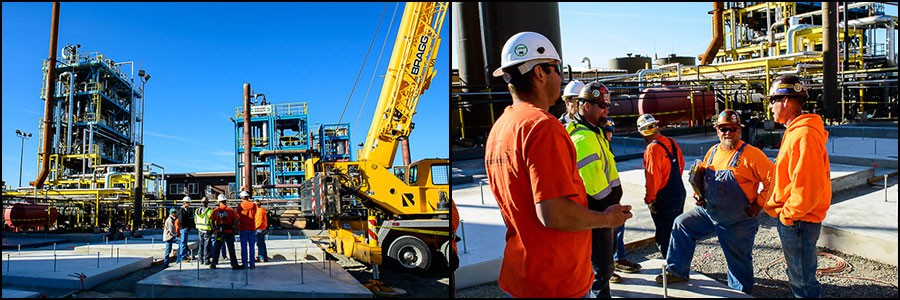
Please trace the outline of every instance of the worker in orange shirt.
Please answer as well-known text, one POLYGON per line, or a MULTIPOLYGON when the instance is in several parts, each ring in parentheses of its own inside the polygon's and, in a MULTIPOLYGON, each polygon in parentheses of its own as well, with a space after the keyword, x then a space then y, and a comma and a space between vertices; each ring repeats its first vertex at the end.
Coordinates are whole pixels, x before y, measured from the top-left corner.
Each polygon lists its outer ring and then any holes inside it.
POLYGON ((615 204, 601 212, 588 209, 585 188, 577 169, 575 149, 563 125, 546 110, 560 98, 560 58, 554 46, 545 36, 534 32, 520 32, 509 38, 501 50, 501 67, 494 71, 493 76, 503 76, 512 97, 512 105, 507 107, 492 127, 485 146, 485 167, 491 190, 496 199, 507 228, 505 248, 498 281, 500 288, 513 297, 573 298, 578 297, 593 297, 591 286, 594 277, 591 262, 591 228, 618 228, 631 216, 630 206, 615 204))
POLYGON ((227 205, 227 200, 221 193, 218 199, 218 206, 214 209, 210 218, 214 232, 214 246, 212 262, 209 267, 215 270, 219 260, 218 252, 225 250, 226 245, 233 270, 243 269, 243 267, 237 263, 235 252, 234 239, 234 234, 238 227, 239 218, 235 210, 227 205))
POLYGON ((255 250, 254 248, 256 244, 256 204, 250 201, 250 194, 246 191, 241 191, 240 194, 242 201, 235 210, 239 217, 239 224, 238 228, 240 236, 241 248, 242 267, 253 269, 255 268, 255 250))
POLYGON ((795 298, 820 297, 821 286, 816 278, 817 262, 817 250, 816 245, 821 229, 821 224, 830 206, 831 198, 830 160, 825 147, 828 135, 821 117, 815 114, 804 114, 801 109, 803 99, 808 96, 807 89, 798 77, 791 75, 784 75, 775 79, 771 86, 768 98, 770 102, 769 107, 776 122, 783 124, 786 128, 774 167, 774 192, 765 204, 766 214, 779 219, 778 230, 786 262, 790 286, 795 298))
POLYGON ((637 125, 639 131, 648 145, 644 152, 643 161, 646 182, 644 202, 648 205, 655 228, 655 242, 664 259, 667 257, 672 226, 676 217, 682 213, 686 194, 681 176, 684 165, 683 153, 675 140, 660 133, 657 120, 651 114, 644 114, 638 118, 637 125))
POLYGON ((266 241, 266 237, 268 233, 268 221, 267 210, 263 207, 260 199, 256 197, 255 202, 257 209, 255 220, 256 228, 256 245, 258 249, 257 254, 256 262, 268 262, 266 241))
MULTIPOLYGON (((742 127, 739 116, 734 110, 726 109, 717 116, 714 127, 717 131, 720 143, 711 147, 700 166, 704 167, 702 195, 694 195, 699 205, 677 217, 672 231, 667 260, 668 283, 687 282, 697 241, 716 235, 726 258, 729 288, 749 294, 754 284, 754 277, 752 251, 759 224, 758 214, 771 192, 770 178, 773 167, 772 161, 759 149, 740 140, 742 127), (761 184, 763 190, 758 193, 761 184)), ((657 282, 662 284, 662 275, 658 275, 657 282)))

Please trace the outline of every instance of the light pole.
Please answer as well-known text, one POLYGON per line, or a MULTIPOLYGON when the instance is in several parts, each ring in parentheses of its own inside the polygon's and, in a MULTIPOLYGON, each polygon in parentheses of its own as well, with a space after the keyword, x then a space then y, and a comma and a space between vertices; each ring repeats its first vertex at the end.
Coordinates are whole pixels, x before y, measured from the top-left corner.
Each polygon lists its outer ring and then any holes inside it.
POLYGON ((32 134, 21 131, 17 129, 16 132, 17 137, 21 138, 22 140, 21 144, 20 157, 20 167, 19 178, 19 182, 18 186, 21 187, 21 181, 23 160, 24 150, 24 140, 26 139, 30 139, 32 136, 32 134))
POLYGON ((140 140, 140 144, 143 145, 144 114, 145 92, 145 85, 149 80, 151 75, 141 68, 138 73, 138 76, 141 80, 142 85, 141 88, 141 97, 142 95, 141 102, 141 127, 140 140))

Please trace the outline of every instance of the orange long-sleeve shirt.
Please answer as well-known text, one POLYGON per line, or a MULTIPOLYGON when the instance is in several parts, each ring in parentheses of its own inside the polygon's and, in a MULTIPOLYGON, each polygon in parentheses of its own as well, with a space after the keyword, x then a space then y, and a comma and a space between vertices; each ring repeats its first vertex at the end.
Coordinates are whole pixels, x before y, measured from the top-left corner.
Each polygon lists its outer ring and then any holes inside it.
POLYGON ((268 226, 267 210, 264 208, 258 205, 255 220, 256 229, 261 230, 266 230, 268 226))
POLYGON ((820 223, 824 220, 832 198, 832 191, 830 175, 830 163, 825 146, 829 134, 824 129, 824 124, 820 116, 815 114, 803 114, 794 119, 786 129, 774 168, 774 176, 773 193, 764 207, 766 211, 770 216, 779 218, 782 223, 790 226, 797 220, 820 223))
MULTIPOLYGON (((656 200, 657 194, 665 186, 668 181, 671 168, 671 162, 661 145, 651 142, 645 150, 643 160, 645 171, 645 203, 649 203, 656 200)), ((672 143, 677 150, 678 154, 678 159, 679 171, 684 169, 684 161, 683 154, 677 143, 673 138, 672 143)), ((654 140, 661 142, 671 153, 673 147, 667 137, 661 135, 654 140)), ((681 175, 681 171, 677 172, 681 175)))
MULTIPOLYGON (((760 149, 748 144, 744 149, 737 163, 736 167, 732 169, 735 179, 746 196, 749 201, 757 203, 760 207, 764 206, 766 200, 770 197, 772 188, 771 179, 774 164, 760 149), (762 191, 759 190, 759 183, 763 184, 762 191)), ((726 150, 722 148, 720 144, 713 158, 711 166, 713 170, 724 170, 728 168, 736 152, 745 143, 740 141, 733 150, 726 150)), ((707 162, 712 151, 713 147, 710 148, 704 157, 703 162, 707 162)))

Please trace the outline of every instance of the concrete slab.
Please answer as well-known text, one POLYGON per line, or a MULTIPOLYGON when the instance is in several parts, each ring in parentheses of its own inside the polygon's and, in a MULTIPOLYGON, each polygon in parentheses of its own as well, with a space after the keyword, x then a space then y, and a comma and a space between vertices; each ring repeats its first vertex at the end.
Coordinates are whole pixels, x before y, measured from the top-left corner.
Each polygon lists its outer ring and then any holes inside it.
POLYGON ((869 258, 884 263, 894 265, 898 265, 898 189, 897 180, 895 176, 889 183, 886 194, 884 188, 870 187, 867 192, 861 195, 839 203, 832 204, 823 223, 823 228, 817 245, 824 247, 869 258))
POLYGON ((40 293, 32 291, 28 291, 12 289, 2 289, 2 292, 3 298, 38 298, 40 295, 40 293))
POLYGON ((54 269, 54 255, 43 252, 31 252, 20 256, 16 253, 3 252, 4 259, 2 278, 4 285, 12 285, 24 287, 42 287, 78 290, 82 288, 82 283, 76 273, 84 274, 83 282, 83 288, 88 289, 124 275, 150 266, 152 257, 126 257, 112 258, 101 255, 98 260, 97 255, 74 254, 69 251, 60 251, 55 260, 55 273, 54 269))
MULTIPOLYGON (((104 256, 116 255, 116 251, 121 256, 149 256, 160 260, 165 249, 166 243, 162 242, 162 236, 146 236, 143 238, 130 238, 126 240, 117 240, 106 243, 92 243, 74 247, 75 253, 82 254, 95 254, 99 252, 104 256)), ((194 234, 193 240, 188 242, 188 246, 192 251, 196 252, 197 246, 197 238, 194 234)), ((174 244, 172 249, 179 249, 178 244, 174 244)))
POLYGON ((64 238, 54 237, 42 237, 20 236, 13 236, 7 237, 5 232, 2 238, 2 249, 32 248, 46 246, 56 243, 60 244, 65 243, 70 241, 64 238))
POLYGON ((204 266, 198 269, 194 263, 191 269, 168 268, 136 283, 136 296, 140 298, 174 297, 181 298, 195 298, 199 297, 210 298, 291 298, 299 297, 322 298, 372 298, 373 294, 334 261, 323 262, 303 262, 296 264, 292 262, 277 262, 257 265, 255 269, 231 270, 226 266, 215 269, 210 269, 204 266))
POLYGON ((732 290, 728 286, 706 276, 692 271, 688 282, 670 284, 666 291, 661 284, 656 283, 655 278, 660 275, 665 261, 660 259, 652 259, 640 263, 642 270, 638 273, 618 273, 623 279, 622 283, 611 284, 611 293, 612 297, 635 298, 662 297, 666 295, 673 298, 751 298, 753 297, 740 291, 732 290))

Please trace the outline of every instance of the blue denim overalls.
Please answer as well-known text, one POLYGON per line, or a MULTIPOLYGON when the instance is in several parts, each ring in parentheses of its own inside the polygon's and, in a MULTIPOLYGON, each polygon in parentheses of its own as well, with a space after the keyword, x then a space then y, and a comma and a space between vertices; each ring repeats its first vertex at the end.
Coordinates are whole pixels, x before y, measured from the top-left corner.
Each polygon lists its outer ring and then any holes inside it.
POLYGON ((654 223, 656 230, 655 238, 656 244, 663 257, 666 258, 669 245, 669 241, 675 219, 683 212, 686 195, 681 175, 682 171, 679 167, 677 148, 672 138, 667 137, 672 145, 672 152, 666 146, 655 140, 651 142, 661 145, 665 152, 671 163, 670 171, 666 185, 658 192, 656 197, 657 213, 651 213, 651 217, 654 223))

